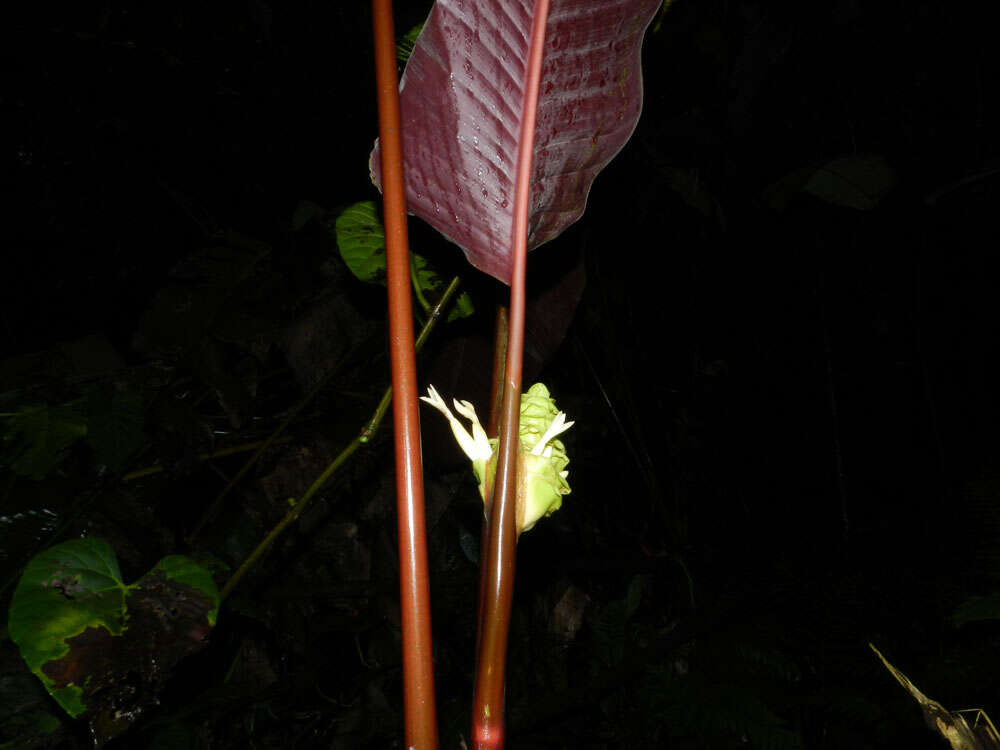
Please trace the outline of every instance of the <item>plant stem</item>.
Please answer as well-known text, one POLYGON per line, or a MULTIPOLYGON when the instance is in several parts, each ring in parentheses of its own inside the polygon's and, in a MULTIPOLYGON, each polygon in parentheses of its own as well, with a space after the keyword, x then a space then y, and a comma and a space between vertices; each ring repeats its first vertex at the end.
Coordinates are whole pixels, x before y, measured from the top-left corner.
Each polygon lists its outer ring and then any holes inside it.
POLYGON ((423 294, 417 273, 415 256, 409 253, 409 268, 413 292, 417 299, 424 313, 428 312, 431 306, 423 294))
POLYGON ((221 509, 223 501, 234 488, 247 474, 267 448, 276 443, 279 437, 302 411, 326 386, 331 378, 339 371, 339 367, 333 368, 317 382, 304 399, 286 416, 265 441, 259 445, 254 453, 246 462, 232 479, 228 481, 219 494, 215 497, 185 540, 188 545, 192 545, 204 528, 221 509))
MULTIPOLYGON (((508 308, 499 304, 496 309, 494 328, 494 360, 491 381, 490 409, 486 435, 491 439, 498 437, 498 428, 502 403, 504 376, 508 337, 508 308)), ((487 583, 486 575, 489 532, 490 527, 489 518, 492 505, 492 489, 487 487, 484 500, 484 512, 481 525, 479 567, 479 580, 477 604, 477 634, 476 653, 478 659, 479 639, 483 631, 483 601, 487 583)))
MULTIPOLYGON (((252 462, 268 445, 286 443, 290 441, 290 437, 279 437, 277 431, 264 441, 257 441, 220 449, 207 453, 199 454, 198 459, 204 461, 215 458, 251 451, 256 451, 248 463, 252 462)), ((123 483, 165 471, 165 466, 161 464, 156 464, 127 473, 120 478, 123 483)))
POLYGON ((395 45, 391 0, 372 0, 373 23, 381 153, 389 312, 390 351, 392 368, 394 437, 396 452, 397 506, 406 747, 418 750, 430 750, 438 746, 433 675, 431 623, 418 405, 418 390, 415 362, 412 306, 409 276, 409 257, 395 45))
MULTIPOLYGON (((356 438, 351 441, 312 484, 301 498, 293 504, 284 517, 257 546, 226 583, 220 595, 223 600, 238 586, 246 574, 290 524, 299 518, 311 499, 341 465, 360 447, 368 443, 377 432, 392 399, 392 388, 388 387, 385 391, 371 418, 362 428, 356 438)), ((416 341, 415 350, 420 351, 433 329, 443 316, 459 285, 459 277, 454 277, 431 312, 416 341)))
POLYGON ((489 437, 496 437, 499 425, 499 419, 502 400, 504 376, 509 331, 508 308, 498 304, 496 312, 494 331, 494 359, 491 383, 490 410, 487 432, 489 437))
POLYGON ((504 747, 504 685, 506 652, 512 599, 517 536, 516 523, 516 506, 521 384, 523 361, 525 300, 525 277, 531 165, 538 95, 549 0, 536 0, 527 60, 517 163, 511 243, 513 267, 510 282, 509 323, 496 474, 493 491, 484 588, 482 592, 482 612, 472 719, 474 747, 478 750, 493 750, 504 747))
POLYGON ((333 474, 362 444, 360 437, 356 437, 341 452, 337 457, 312 484, 300 500, 294 503, 282 520, 271 529, 267 535, 227 581, 220 593, 220 598, 224 600, 242 580, 246 574, 287 527, 299 518, 311 499, 333 474))

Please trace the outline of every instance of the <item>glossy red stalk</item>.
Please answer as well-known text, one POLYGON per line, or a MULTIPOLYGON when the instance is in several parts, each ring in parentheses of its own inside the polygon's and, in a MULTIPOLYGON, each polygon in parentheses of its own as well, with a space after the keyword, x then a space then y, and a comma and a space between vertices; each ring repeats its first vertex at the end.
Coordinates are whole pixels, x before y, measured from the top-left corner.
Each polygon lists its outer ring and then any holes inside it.
POLYGON ((438 746, 432 658, 432 643, 417 386, 403 171, 398 88, 391 0, 372 0, 380 134, 389 311, 389 326, 393 397, 393 418, 396 459, 397 505, 406 746, 418 750, 430 750, 438 746))
POLYGON ((524 86, 514 198, 513 226, 511 240, 513 266, 510 281, 509 324, 501 410, 496 474, 489 512, 489 528, 481 612, 472 721, 474 747, 478 750, 491 750, 504 747, 504 686, 507 642, 512 601, 517 537, 516 523, 517 465, 524 340, 525 284, 531 168, 539 88, 549 1, 536 0, 533 18, 524 86))
MULTIPOLYGON (((490 410, 486 431, 489 438, 497 438, 502 405, 508 334, 508 308, 499 304, 496 309, 494 328, 494 357, 491 381, 490 410)), ((481 541, 479 566, 480 570, 477 605, 477 634, 476 653, 478 659, 479 639, 483 631, 483 600, 486 587, 486 577, 489 530, 490 526, 489 517, 492 500, 491 495, 485 505, 480 536, 481 541)))

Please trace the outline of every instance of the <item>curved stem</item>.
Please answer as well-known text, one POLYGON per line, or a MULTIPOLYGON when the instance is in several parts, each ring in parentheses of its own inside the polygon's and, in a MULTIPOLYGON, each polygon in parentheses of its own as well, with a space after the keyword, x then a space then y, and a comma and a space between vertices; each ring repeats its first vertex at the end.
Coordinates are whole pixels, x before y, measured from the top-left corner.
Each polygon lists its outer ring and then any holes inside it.
POLYGON ((431 306, 422 291, 417 272, 415 256, 411 253, 409 256, 409 267, 411 280, 413 291, 424 313, 426 313, 430 310, 431 306))
MULTIPOLYGON (((302 497, 292 505, 284 517, 257 546, 226 583, 221 592, 221 598, 225 599, 239 584, 246 574, 290 524, 299 518, 310 500, 344 462, 360 447, 368 443, 379 429, 392 397, 392 388, 388 387, 385 391, 371 418, 363 427, 356 438, 350 442, 313 483, 302 497)), ((459 285, 459 278, 455 276, 431 312, 415 344, 416 352, 420 351, 435 326, 443 316, 459 285)))
POLYGON ((482 613, 472 718, 474 747, 478 750, 491 750, 504 747, 504 687, 506 652, 512 599, 517 536, 516 509, 520 401, 523 360, 525 299, 525 277, 531 165, 538 95, 549 0, 536 0, 527 61, 517 163, 511 243, 513 264, 510 286, 509 324, 496 474, 489 517, 490 531, 486 556, 485 586, 482 592, 482 613))

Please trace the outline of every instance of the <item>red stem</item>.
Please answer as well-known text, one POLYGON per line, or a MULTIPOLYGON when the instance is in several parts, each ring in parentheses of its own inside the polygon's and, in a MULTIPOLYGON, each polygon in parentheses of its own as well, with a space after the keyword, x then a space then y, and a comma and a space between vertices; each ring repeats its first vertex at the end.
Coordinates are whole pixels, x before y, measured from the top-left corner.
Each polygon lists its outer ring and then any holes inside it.
POLYGON ((497 436, 500 411, 502 402, 504 375, 508 338, 508 311, 505 306, 497 305, 494 330, 494 359, 491 386, 489 422, 487 429, 487 435, 492 438, 497 436))
POLYGON ((525 280, 531 165, 538 95, 549 0, 536 0, 525 76, 514 199, 513 227, 511 240, 513 265, 510 286, 509 324, 496 475, 489 516, 490 531, 486 557, 485 586, 482 592, 483 611, 477 658, 477 669, 472 718, 474 747, 478 750, 492 750, 504 747, 504 685, 506 652, 512 599, 517 535, 516 524, 517 462, 519 439, 519 421, 524 339, 525 280))
POLYGON ((389 309, 389 325, 393 396, 393 417, 396 460, 398 534, 406 745, 417 750, 431 750, 438 747, 433 676, 431 625, 416 373, 403 170, 395 44, 391 0, 372 0, 380 133, 389 309))
MULTIPOLYGON (((508 309, 499 304, 496 309, 494 332, 494 358, 491 382, 490 409, 488 425, 486 431, 489 438, 497 438, 502 404, 504 373, 508 336, 508 309)), ((481 526, 480 538, 481 542, 479 563, 480 573, 478 591, 477 620, 477 636, 476 651, 478 659, 479 641, 483 631, 483 601, 487 578, 486 578, 489 529, 489 517, 492 505, 492 486, 486 489, 487 498, 484 498, 484 514, 481 526)))

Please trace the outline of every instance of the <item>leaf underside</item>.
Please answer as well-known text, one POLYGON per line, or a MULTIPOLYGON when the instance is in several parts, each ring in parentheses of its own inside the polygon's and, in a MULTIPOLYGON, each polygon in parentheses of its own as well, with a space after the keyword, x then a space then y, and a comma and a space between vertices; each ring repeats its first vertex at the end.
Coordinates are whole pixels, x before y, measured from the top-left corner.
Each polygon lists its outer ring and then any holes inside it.
MULTIPOLYGON (((524 98, 524 79, 534 3, 530 0, 495 0, 486 4, 462 0, 437 0, 418 39, 403 76, 400 93, 407 211, 425 220, 463 249, 470 263, 506 284, 510 282, 514 176, 524 98)), ((553 239, 582 215, 593 179, 629 140, 641 110, 642 91, 640 51, 643 34, 659 5, 659 0, 551 0, 534 137, 528 231, 528 250, 553 239)), ((370 161, 373 182, 381 189, 380 147, 377 142, 370 161)))

